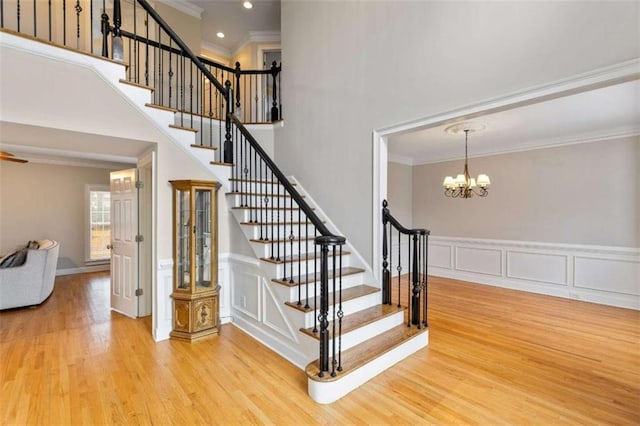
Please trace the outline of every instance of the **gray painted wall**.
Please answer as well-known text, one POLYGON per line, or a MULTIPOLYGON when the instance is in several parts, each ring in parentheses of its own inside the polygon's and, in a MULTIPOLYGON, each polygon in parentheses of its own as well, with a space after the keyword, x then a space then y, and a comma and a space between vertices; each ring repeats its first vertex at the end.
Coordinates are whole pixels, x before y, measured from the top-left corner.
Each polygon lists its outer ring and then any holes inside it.
MULTIPOLYGON (((491 177, 492 184, 487 198, 455 199, 444 197, 441 184, 444 176, 459 173, 463 168, 463 160, 416 166, 413 167, 413 193, 412 214, 414 227, 428 227, 434 236, 465 237, 612 246, 640 247, 640 137, 634 137, 469 159, 470 174, 475 175, 482 171, 491 177)), ((390 173, 388 193, 404 193, 405 181, 397 178, 397 173, 390 173)))
POLYGON ((286 125, 276 145, 276 160, 286 174, 294 174, 347 237, 368 261, 372 260, 372 130, 420 118, 632 59, 640 56, 639 25, 640 2, 342 2, 282 0, 282 47, 283 55, 282 96, 286 125))
POLYGON ((407 228, 412 228, 413 218, 413 200, 414 196, 413 185, 413 166, 390 162, 388 164, 387 176, 388 192, 387 200, 389 204, 390 213, 397 219, 407 228))

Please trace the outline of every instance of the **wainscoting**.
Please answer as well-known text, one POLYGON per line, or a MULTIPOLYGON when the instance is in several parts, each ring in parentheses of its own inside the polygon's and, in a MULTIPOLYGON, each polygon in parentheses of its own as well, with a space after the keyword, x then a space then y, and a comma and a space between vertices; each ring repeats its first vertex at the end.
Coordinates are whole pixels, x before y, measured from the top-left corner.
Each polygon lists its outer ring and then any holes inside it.
POLYGON ((502 287, 640 310, 640 249, 636 248, 594 246, 516 241, 431 236, 429 240, 429 274, 502 287))

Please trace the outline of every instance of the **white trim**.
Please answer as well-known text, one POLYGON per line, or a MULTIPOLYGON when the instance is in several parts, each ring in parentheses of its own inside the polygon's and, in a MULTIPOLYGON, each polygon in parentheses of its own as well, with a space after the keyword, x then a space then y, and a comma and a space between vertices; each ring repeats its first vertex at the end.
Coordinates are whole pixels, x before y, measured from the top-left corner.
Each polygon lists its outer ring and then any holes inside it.
POLYGON ((534 241, 524 241, 432 236, 429 240, 429 274, 494 286, 632 309, 640 310, 640 248, 538 242, 534 241), (456 258, 459 249, 466 250, 466 266, 459 265, 456 258), (485 256, 489 252, 499 252, 498 256, 485 256))
POLYGON ((281 35, 280 31, 250 31, 247 36, 240 41, 232 52, 232 56, 236 56, 247 44, 252 43, 281 43, 281 35))
POLYGON ((640 78, 640 57, 631 60, 576 75, 544 84, 534 86, 483 101, 478 103, 460 107, 449 111, 383 128, 377 130, 381 135, 386 136, 402 132, 413 131, 419 128, 433 127, 443 124, 447 121, 462 118, 471 119, 477 116, 510 109, 586 91, 605 86, 634 80, 640 78))
POLYGON ((94 259, 90 259, 91 249, 91 235, 90 228, 91 224, 90 193, 94 191, 99 192, 110 192, 110 185, 106 184, 84 184, 84 224, 83 228, 84 238, 84 252, 85 264, 88 266, 93 266, 89 263, 110 263, 110 258, 94 259))
MULTIPOLYGON (((637 127, 607 132, 602 134, 595 134, 577 137, 552 139, 552 140, 534 142, 524 145, 513 146, 503 149, 498 149, 491 151, 487 151, 468 156, 468 158, 477 158, 505 154, 566 146, 632 137, 640 135, 640 127, 637 127)), ((396 159, 406 159, 410 163, 402 163, 409 165, 424 165, 464 159, 464 156, 457 155, 449 157, 442 157, 436 158, 432 157, 423 159, 412 159, 391 154, 388 157, 396 159)), ((394 161, 401 163, 403 161, 394 161)))
POLYGON ((106 264, 94 265, 90 266, 71 268, 57 269, 55 276, 61 276, 75 274, 94 272, 105 271, 110 271, 110 264, 108 263, 106 264))
MULTIPOLYGON (((201 40, 201 48, 209 51, 230 60, 232 54, 231 50, 223 46, 204 40, 201 40)), ((208 58, 215 62, 219 62, 212 58, 208 58)), ((223 65, 228 66, 228 64, 220 64, 223 65)))
MULTIPOLYGON (((389 153, 388 156, 388 162, 392 162, 405 165, 411 166, 416 165, 416 164, 412 158, 399 155, 391 153, 389 153)), ((420 164, 427 164, 425 163, 417 163, 420 164)))
POLYGON ((204 9, 200 8, 200 7, 185 0, 155 0, 159 2, 166 5, 200 20, 201 20, 204 9))

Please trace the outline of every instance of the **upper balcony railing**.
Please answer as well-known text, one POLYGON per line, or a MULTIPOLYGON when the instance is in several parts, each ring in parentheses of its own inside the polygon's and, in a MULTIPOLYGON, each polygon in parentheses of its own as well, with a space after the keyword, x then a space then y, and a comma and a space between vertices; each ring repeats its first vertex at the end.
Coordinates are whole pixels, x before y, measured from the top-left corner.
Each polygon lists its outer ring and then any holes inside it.
MULTIPOLYGON (((225 107, 220 95, 222 88, 212 88, 212 84, 194 62, 184 56, 184 52, 148 13, 137 1, 75 0, 0 0, 0 27, 58 45, 119 60, 127 64, 127 80, 154 88, 152 103, 174 109, 185 115, 188 122, 195 120, 192 116, 225 120, 225 107)), ((267 69, 243 69, 238 61, 233 68, 198 55, 199 60, 219 82, 230 81, 234 96, 234 108, 236 116, 244 123, 267 123, 282 119, 282 106, 280 102, 280 78, 281 66, 275 62, 267 69)), ((185 118, 180 116, 183 125, 185 118)))

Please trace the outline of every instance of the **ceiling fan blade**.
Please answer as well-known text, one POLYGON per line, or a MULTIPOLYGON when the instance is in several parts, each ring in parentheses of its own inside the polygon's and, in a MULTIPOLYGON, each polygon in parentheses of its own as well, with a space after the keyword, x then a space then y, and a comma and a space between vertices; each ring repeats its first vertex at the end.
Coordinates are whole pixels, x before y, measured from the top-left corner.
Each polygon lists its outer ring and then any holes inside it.
POLYGON ((3 151, 0 151, 0 157, 4 156, 7 157, 14 157, 15 155, 11 153, 3 151))
POLYGON ((0 156, 0 160, 10 161, 20 163, 26 163, 29 161, 27 160, 17 158, 2 156, 0 156))

